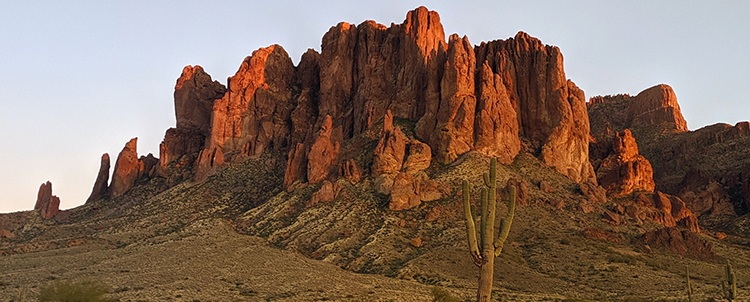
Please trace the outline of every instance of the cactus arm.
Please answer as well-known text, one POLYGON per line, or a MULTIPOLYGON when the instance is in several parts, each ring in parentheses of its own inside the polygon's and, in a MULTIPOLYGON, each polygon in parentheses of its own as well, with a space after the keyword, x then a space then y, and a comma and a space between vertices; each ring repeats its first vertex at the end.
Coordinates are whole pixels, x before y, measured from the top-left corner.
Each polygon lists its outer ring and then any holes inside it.
POLYGON ((508 211, 506 217, 501 220, 500 228, 499 232, 499 236, 495 242, 494 246, 495 248, 495 255, 496 257, 500 255, 504 246, 504 244, 509 234, 510 228, 513 221, 516 203, 516 196, 515 187, 511 185, 510 190, 508 206, 508 211))
POLYGON ((489 176, 486 172, 484 173, 483 174, 483 179, 486 186, 489 187, 490 185, 490 180, 489 176))
POLYGON ((484 244, 489 240, 491 240, 491 238, 486 237, 487 224, 488 220, 488 192, 486 188, 481 188, 481 204, 482 210, 481 208, 482 214, 480 224, 480 248, 484 249, 484 244))
POLYGON ((471 256, 475 265, 480 266, 481 264, 481 255, 478 248, 475 224, 473 216, 469 202, 469 186, 467 180, 463 180, 462 186, 463 188, 463 202, 466 221, 467 234, 470 251, 471 256))

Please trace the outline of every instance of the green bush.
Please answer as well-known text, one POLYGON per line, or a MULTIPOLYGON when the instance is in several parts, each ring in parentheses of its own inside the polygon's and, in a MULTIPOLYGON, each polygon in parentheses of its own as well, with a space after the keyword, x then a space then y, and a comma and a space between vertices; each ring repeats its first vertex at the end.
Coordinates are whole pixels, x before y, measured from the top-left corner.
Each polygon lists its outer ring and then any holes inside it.
POLYGON ((462 300, 454 296, 449 292, 443 288, 438 286, 434 286, 432 290, 433 300, 431 301, 436 302, 462 302, 462 300))
POLYGON ((109 292, 109 288, 105 285, 99 282, 93 281, 84 281, 73 283, 66 281, 55 281, 54 283, 41 288, 39 299, 40 302, 105 302, 114 301, 116 300, 104 298, 103 295, 109 292))

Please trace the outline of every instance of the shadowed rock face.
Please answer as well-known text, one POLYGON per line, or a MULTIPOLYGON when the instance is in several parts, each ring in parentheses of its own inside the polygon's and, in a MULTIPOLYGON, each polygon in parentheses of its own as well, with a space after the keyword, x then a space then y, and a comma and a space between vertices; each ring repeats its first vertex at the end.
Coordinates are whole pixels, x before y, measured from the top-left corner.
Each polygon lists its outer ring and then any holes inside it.
POLYGON ((212 81, 211 76, 204 72, 203 67, 196 65, 195 67, 188 65, 183 70, 175 86, 174 98, 176 122, 177 129, 196 130, 204 135, 208 134, 211 126, 211 116, 214 100, 219 99, 225 94, 226 88, 217 81, 212 81))
POLYGON ((106 153, 102 155, 100 167, 92 192, 86 201, 86 203, 97 200, 107 195, 108 184, 110 168, 110 156, 106 153))

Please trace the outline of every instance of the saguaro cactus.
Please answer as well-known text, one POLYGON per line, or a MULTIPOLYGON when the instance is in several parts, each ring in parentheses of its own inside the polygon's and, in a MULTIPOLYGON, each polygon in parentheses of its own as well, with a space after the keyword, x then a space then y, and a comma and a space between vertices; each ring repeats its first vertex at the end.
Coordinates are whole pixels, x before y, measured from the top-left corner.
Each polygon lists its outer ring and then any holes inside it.
POLYGON ((686 278, 688 282, 687 282, 688 302, 693 302, 693 288, 690 284, 690 267, 686 265, 685 268, 685 278, 686 278))
POLYGON ((467 222, 467 233, 469 248, 473 261, 481 270, 477 295, 477 302, 490 302, 494 269, 494 258, 500 255, 510 230, 514 215, 515 205, 515 187, 510 186, 510 197, 508 201, 508 211, 505 218, 501 219, 498 238, 494 237, 497 189, 496 185, 497 179, 496 171, 497 165, 496 157, 491 159, 489 174, 483 173, 484 180, 486 187, 481 188, 481 195, 482 213, 480 223, 480 239, 478 244, 474 216, 470 202, 470 191, 468 181, 464 179, 462 185, 464 210, 467 222))
POLYGON ((737 286, 736 277, 730 262, 727 258, 727 262, 725 270, 726 274, 726 280, 722 282, 722 293, 723 297, 729 301, 734 301, 737 297, 737 286))

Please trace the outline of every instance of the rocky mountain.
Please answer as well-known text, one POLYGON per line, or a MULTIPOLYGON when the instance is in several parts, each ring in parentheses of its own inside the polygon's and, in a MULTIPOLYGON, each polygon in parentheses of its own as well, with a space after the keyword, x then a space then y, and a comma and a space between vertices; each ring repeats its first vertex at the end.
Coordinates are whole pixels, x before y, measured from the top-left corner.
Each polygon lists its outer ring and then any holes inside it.
MULTIPOLYGON (((674 290, 682 286, 682 262, 694 265, 701 287, 715 289, 721 270, 716 261, 727 257, 747 266, 746 214, 750 205, 750 131, 747 123, 711 126, 689 132, 673 90, 663 83, 636 95, 595 96, 587 102, 584 92, 565 76, 562 51, 522 32, 510 38, 472 45, 468 37, 446 36, 437 13, 421 7, 407 13, 404 23, 387 26, 369 20, 356 25, 343 22, 331 27, 322 39, 320 51, 308 50, 296 66, 281 45, 273 45, 253 51, 225 85, 215 81, 199 66, 186 66, 176 83, 174 97, 176 125, 166 131, 158 157, 137 153, 137 137, 129 141, 118 155, 110 180, 110 156, 105 153, 90 196, 84 206, 62 211, 49 183, 42 184, 34 211, 0 215, 0 265, 11 267, 10 274, 29 268, 7 260, 21 255, 29 266, 58 249, 85 267, 113 252, 149 268, 139 273, 151 276, 160 270, 145 260, 151 253, 174 263, 177 251, 200 259, 206 275, 216 263, 202 255, 221 239, 256 246, 258 250, 284 249, 353 272, 378 274, 402 280, 420 290, 409 299, 426 300, 424 284, 446 286, 459 296, 471 296, 476 276, 466 247, 460 184, 466 178, 475 188, 492 157, 498 157, 498 195, 505 199, 515 186, 519 204, 507 247, 497 262, 495 284, 504 299, 527 293, 530 300, 574 298, 673 297, 674 290), (84 249, 92 259, 77 254, 84 249)), ((252 297, 269 300, 321 300, 330 296, 268 286, 250 290, 240 281, 230 281, 219 275, 206 277, 210 288, 203 293, 185 288, 196 272, 170 266, 176 277, 152 277, 152 285, 139 285, 137 269, 121 268, 128 276, 106 276, 107 280, 118 285, 120 298, 164 300, 177 290, 202 299, 252 297)), ((359 286, 334 300, 379 300, 371 294, 406 297, 374 287, 367 293, 359 286)), ((43 268, 27 279, 0 273, 0 281, 44 283, 47 272, 43 268)), ((94 272, 65 269, 57 262, 48 265, 62 277, 99 276, 94 272)), ((251 272, 223 272, 235 279, 247 278, 260 268, 252 266, 251 272)), ((319 278, 314 272, 296 267, 301 275, 319 278)), ((0 296, 9 297, 9 290, 0 282, 0 296)), ((236 259, 223 251, 210 254, 236 259)), ((324 266, 316 268, 338 274, 324 266)))

